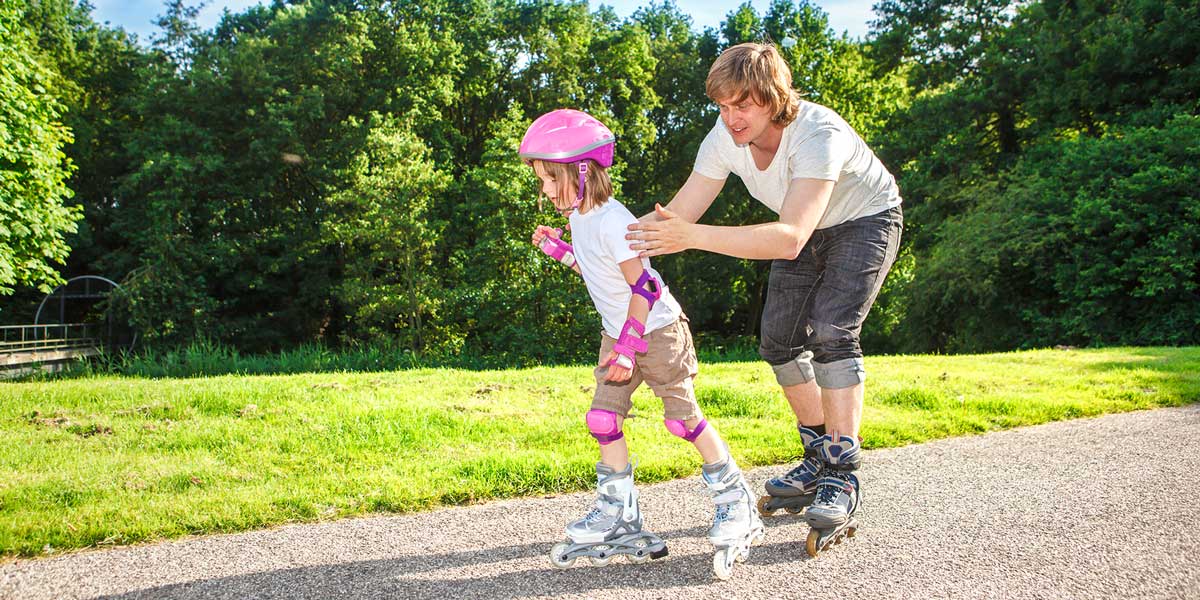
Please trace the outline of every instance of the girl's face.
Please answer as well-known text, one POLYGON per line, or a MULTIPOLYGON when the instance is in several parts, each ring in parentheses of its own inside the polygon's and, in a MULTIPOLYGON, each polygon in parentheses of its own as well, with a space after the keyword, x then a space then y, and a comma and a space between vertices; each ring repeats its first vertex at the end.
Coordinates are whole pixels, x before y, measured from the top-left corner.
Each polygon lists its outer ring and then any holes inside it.
POLYGON ((558 198, 557 200, 559 186, 556 179, 552 176, 546 173, 539 173, 538 176, 541 182, 541 193, 551 200, 551 201, 557 208, 558 204, 558 198))
POLYGON ((717 102, 722 121, 733 138, 734 142, 740 146, 748 144, 757 140, 767 131, 771 124, 771 109, 769 105, 756 103, 752 94, 737 103, 733 99, 717 102))
POLYGON ((570 199, 560 197, 560 192, 562 189, 557 179, 547 171, 540 164, 536 163, 534 170, 541 183, 540 192, 549 199, 557 210, 565 216, 572 207, 573 203, 570 199))

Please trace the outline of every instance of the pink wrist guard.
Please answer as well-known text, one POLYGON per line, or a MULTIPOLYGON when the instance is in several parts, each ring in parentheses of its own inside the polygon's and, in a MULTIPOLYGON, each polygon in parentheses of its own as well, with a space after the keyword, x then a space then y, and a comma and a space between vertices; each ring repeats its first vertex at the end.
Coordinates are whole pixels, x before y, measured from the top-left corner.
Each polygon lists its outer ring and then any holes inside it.
POLYGON ((543 239, 539 247, 544 253, 559 262, 569 267, 575 264, 575 259, 572 246, 566 242, 558 238, 546 235, 543 239))
POLYGON ((648 348, 648 343, 640 337, 644 334, 645 328, 643 324, 633 317, 629 317, 623 326, 621 334, 613 349, 619 356, 609 365, 616 363, 626 368, 632 369, 636 364, 636 353, 645 353, 648 348), (630 333, 631 328, 637 335, 630 333))

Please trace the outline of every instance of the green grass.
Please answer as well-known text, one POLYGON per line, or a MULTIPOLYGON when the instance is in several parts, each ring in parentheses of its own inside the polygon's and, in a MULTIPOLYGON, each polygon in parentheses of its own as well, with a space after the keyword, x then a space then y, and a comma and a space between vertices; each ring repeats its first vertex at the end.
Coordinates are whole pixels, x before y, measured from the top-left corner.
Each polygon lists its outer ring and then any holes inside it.
MULTIPOLYGON (((199 533, 237 531, 295 521, 315 521, 376 512, 411 511, 496 498, 584 490, 593 484, 596 447, 581 422, 591 397, 590 366, 493 371, 426 369, 380 373, 339 373, 163 379, 104 376, 0 384, 0 556, 33 555, 199 533)), ((1017 352, 968 356, 902 356, 868 358, 870 373, 862 434, 868 449, 1071 418, 1200 401, 1200 347, 1017 352)), ((767 366, 760 362, 703 364, 697 387, 702 407, 726 438, 743 466, 786 463, 800 454, 791 416, 767 366)), ((635 395, 635 412, 625 428, 634 453, 640 457, 639 480, 643 483, 693 475, 700 463, 692 447, 669 435, 661 425, 661 404, 644 388, 635 395)))
MULTIPOLYGON (((160 378, 183 378, 225 375, 299 374, 390 371, 423 368, 450 368, 476 370, 537 366, 571 365, 588 360, 592 352, 585 351, 573 356, 558 355, 545 359, 459 352, 436 354, 414 354, 410 349, 373 345, 336 349, 312 344, 269 354, 245 354, 234 348, 205 340, 197 340, 185 346, 165 349, 142 348, 135 352, 107 352, 69 364, 66 369, 49 372, 37 368, 11 381, 52 381, 109 375, 160 378)), ((697 334, 699 359, 704 363, 757 360, 757 338, 743 336, 728 338, 697 334)))

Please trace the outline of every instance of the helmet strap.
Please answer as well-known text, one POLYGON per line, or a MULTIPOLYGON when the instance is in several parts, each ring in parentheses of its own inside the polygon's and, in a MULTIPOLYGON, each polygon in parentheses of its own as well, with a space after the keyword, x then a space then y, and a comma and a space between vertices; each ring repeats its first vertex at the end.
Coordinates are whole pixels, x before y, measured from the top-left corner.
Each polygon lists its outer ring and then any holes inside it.
POLYGON ((584 193, 587 170, 587 160, 583 160, 579 162, 579 176, 577 192, 577 198, 573 208, 577 209, 581 204, 584 197, 584 193))

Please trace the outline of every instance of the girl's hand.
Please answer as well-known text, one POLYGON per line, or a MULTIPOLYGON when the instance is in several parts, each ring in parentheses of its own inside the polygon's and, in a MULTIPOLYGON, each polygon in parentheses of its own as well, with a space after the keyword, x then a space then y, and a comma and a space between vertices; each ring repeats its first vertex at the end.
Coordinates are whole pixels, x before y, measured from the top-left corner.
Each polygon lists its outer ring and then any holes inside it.
POLYGON ((694 233, 694 225, 656 203, 655 210, 658 221, 649 220, 631 224, 627 227, 632 233, 626 234, 626 239, 632 241, 629 248, 639 252, 639 257, 647 257, 675 253, 696 247, 693 237, 694 233))
POLYGON ((544 225, 537 225, 532 235, 531 241, 535 246, 539 246, 545 237, 559 238, 561 234, 560 230, 555 229, 544 225))
POLYGON ((614 351, 610 351, 605 359, 601 361, 601 365, 609 364, 605 379, 606 382, 623 383, 630 380, 633 371, 614 362, 618 358, 618 353, 614 351))

